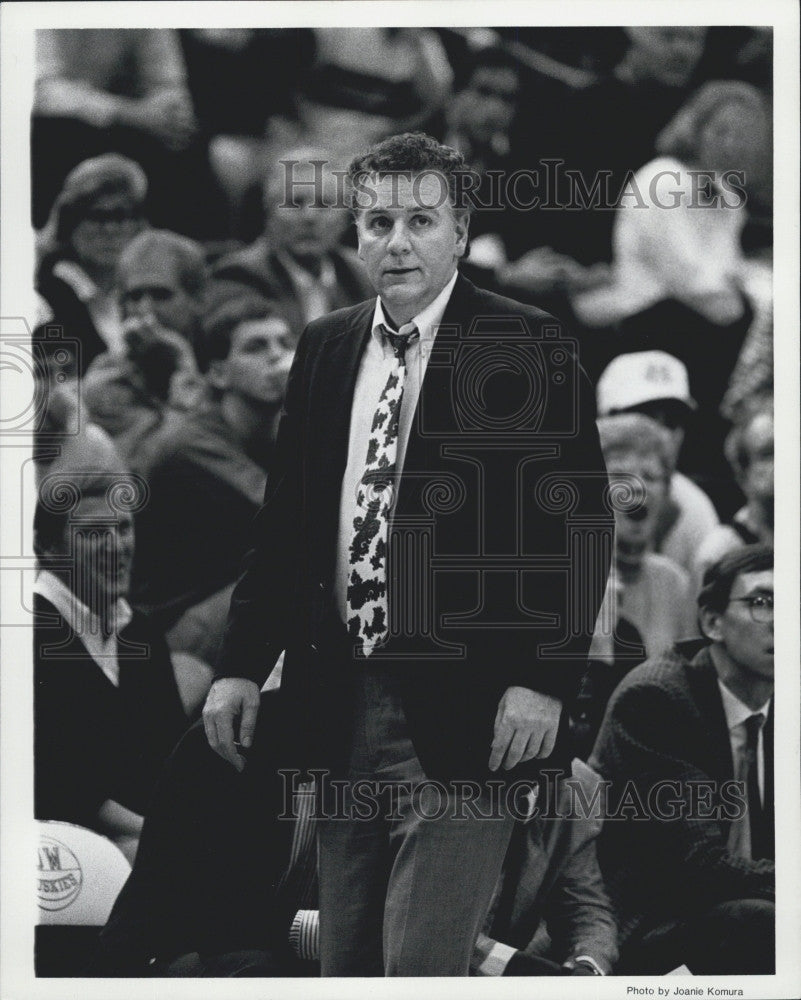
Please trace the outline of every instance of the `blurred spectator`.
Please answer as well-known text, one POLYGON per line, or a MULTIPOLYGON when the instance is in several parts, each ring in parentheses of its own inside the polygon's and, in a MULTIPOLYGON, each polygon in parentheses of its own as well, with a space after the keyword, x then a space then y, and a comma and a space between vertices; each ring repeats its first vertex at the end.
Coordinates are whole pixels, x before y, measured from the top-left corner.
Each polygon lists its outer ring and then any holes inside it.
POLYGON ((119 261, 117 279, 121 310, 124 318, 133 317, 158 324, 176 332, 194 346, 200 332, 201 320, 205 314, 208 276, 202 249, 198 244, 184 237, 168 231, 153 230, 142 234, 129 244, 119 261))
POLYGON ((138 164, 117 154, 106 154, 83 162, 71 171, 53 205, 47 225, 40 235, 41 261, 37 270, 36 288, 43 301, 39 324, 34 332, 34 338, 45 342, 45 325, 60 326, 65 339, 78 341, 78 354, 71 366, 78 375, 83 374, 94 357, 106 350, 119 350, 122 344, 122 324, 114 284, 117 264, 124 249, 146 224, 142 214, 147 188, 147 179, 138 164))
POLYGON ((150 454, 149 501, 137 517, 138 549, 134 572, 134 594, 170 631, 171 649, 179 648, 211 660, 222 633, 232 585, 246 547, 249 524, 262 501, 276 427, 294 347, 286 321, 267 302, 250 298, 225 303, 208 321, 199 358, 214 398, 193 411, 177 416, 154 437, 150 454), (191 611, 204 601, 202 614, 191 611))
POLYGON ((773 672, 773 551, 757 544, 731 553, 708 569, 698 601, 703 640, 682 645, 639 666, 625 678, 612 697, 589 764, 610 782, 609 812, 599 846, 601 868, 618 914, 621 938, 620 974, 660 975, 685 964, 693 975, 771 974, 775 967, 775 932, 773 672))
POLYGON ((746 504, 736 512, 730 521, 720 526, 708 535, 696 553, 695 571, 698 579, 702 579, 705 570, 727 552, 755 542, 773 545, 774 529, 774 433, 773 400, 768 398, 755 405, 751 413, 733 428, 726 440, 725 453, 746 499, 746 504))
POLYGON ((765 309, 758 312, 747 334, 720 408, 723 417, 735 423, 740 422, 759 400, 773 394, 773 370, 774 358, 773 343, 774 335, 772 299, 765 309))
POLYGON ((206 307, 207 272, 201 248, 191 240, 166 231, 151 230, 139 235, 127 247, 119 259, 116 282, 125 333, 120 349, 98 356, 84 379, 84 398, 92 419, 103 427, 114 439, 127 460, 141 472, 146 471, 148 450, 153 432, 163 424, 171 410, 189 410, 199 403, 206 390, 198 371, 194 353, 200 333, 200 323, 206 307))
POLYGON ((668 154, 646 165, 634 176, 639 198, 629 197, 616 212, 614 277, 610 285, 572 297, 576 317, 588 328, 617 328, 611 336, 615 351, 660 348, 679 358, 689 370, 692 393, 699 406, 696 424, 700 433, 688 436, 682 453, 681 468, 702 485, 722 517, 729 517, 738 503, 721 450, 728 427, 718 411, 746 335, 754 322, 761 325, 770 309, 770 267, 744 258, 740 243, 750 189, 759 184, 770 161, 769 112, 759 92, 745 83, 705 84, 657 140, 661 151, 668 154), (745 186, 734 178, 744 170, 745 186))
POLYGON ((653 551, 656 528, 667 499, 673 464, 673 447, 669 434, 653 420, 635 412, 599 418, 598 423, 601 445, 610 480, 610 496, 615 508, 615 552, 609 582, 590 649, 589 664, 575 709, 573 733, 578 754, 589 753, 609 696, 625 674, 645 658, 668 650, 676 641, 698 634, 689 575, 671 560, 653 551))
POLYGON ((633 181, 639 196, 632 193, 622 200, 614 222, 614 282, 610 288, 588 293, 573 302, 578 316, 586 323, 603 326, 640 312, 663 299, 677 299, 717 326, 729 325, 741 317, 744 310, 740 290, 749 267, 742 254, 740 238, 746 219, 746 196, 763 186, 770 173, 771 144, 769 112, 761 93, 749 85, 735 82, 715 82, 704 85, 657 138, 656 147, 662 155, 636 171, 633 181))
POLYGON ((259 222, 248 218, 249 195, 255 189, 257 202, 268 147, 297 130, 297 95, 314 57, 315 46, 313 29, 246 29, 204 28, 180 30, 179 34, 187 69, 188 85, 201 128, 211 136, 209 151, 211 166, 228 202, 229 219, 228 236, 250 241, 259 234, 259 222))
POLYGON ((107 435, 90 424, 78 434, 65 437, 60 457, 41 470, 34 529, 40 569, 34 588, 35 768, 35 809, 37 818, 59 819, 84 825, 110 836, 132 861, 136 850, 144 809, 160 766, 187 725, 187 717, 164 637, 147 618, 127 605, 134 542, 132 510, 141 496, 141 484, 128 474, 107 435))
POLYGON ((535 168, 546 158, 563 161, 557 171, 551 166, 553 180, 545 196, 573 210, 540 212, 532 246, 546 246, 582 265, 611 260, 612 211, 629 175, 653 157, 655 138, 685 100, 704 49, 706 28, 689 26, 642 26, 624 28, 630 46, 611 74, 563 85, 556 94, 552 80, 543 92, 544 100, 538 100, 538 88, 534 86, 529 106, 536 109, 535 117, 520 114, 515 154, 521 166, 535 168), (582 184, 568 178, 567 170, 577 174, 582 184), (593 201, 592 192, 596 181, 600 184, 593 201))
POLYGON ((670 434, 673 471, 666 500, 660 509, 655 527, 654 550, 669 558, 689 573, 693 572, 699 547, 705 538, 719 523, 714 507, 704 492, 690 479, 675 469, 684 439, 685 430, 697 407, 690 393, 687 368, 677 359, 662 351, 643 351, 619 356, 606 368, 597 384, 598 416, 626 413, 639 413, 656 421, 670 434))
POLYGON ((255 293, 275 303, 288 318, 295 342, 309 322, 330 311, 362 301, 373 293, 355 252, 340 244, 348 223, 348 216, 335 178, 330 153, 321 149, 289 149, 276 154, 265 181, 265 234, 247 247, 219 260, 212 268, 212 298, 215 303, 247 293, 255 293))
POLYGON ((197 235, 207 235, 214 230, 217 212, 204 141, 199 134, 186 84, 183 60, 175 31, 164 29, 81 29, 38 30, 36 34, 37 77, 34 102, 32 145, 34 226, 41 227, 65 175, 79 160, 112 150, 132 157, 141 164, 150 180, 148 214, 154 224, 197 235))
POLYGON ((596 843, 602 829, 603 815, 598 794, 599 777, 581 760, 573 759, 570 776, 554 784, 554 802, 547 807, 538 802, 542 812, 525 823, 517 823, 490 913, 474 949, 471 967, 475 975, 605 975, 611 972, 617 958, 617 933, 615 917, 604 886, 596 854, 596 843), (586 802, 595 804, 582 809, 580 794, 586 802), (553 805, 552 814, 545 811, 553 805))
POLYGON ((369 28, 315 28, 316 60, 309 72, 299 100, 302 131, 299 138, 308 145, 334 146, 346 159, 391 134, 425 129, 444 106, 449 94, 453 73, 440 39, 434 30, 422 28, 392 28, 373 27, 369 28))

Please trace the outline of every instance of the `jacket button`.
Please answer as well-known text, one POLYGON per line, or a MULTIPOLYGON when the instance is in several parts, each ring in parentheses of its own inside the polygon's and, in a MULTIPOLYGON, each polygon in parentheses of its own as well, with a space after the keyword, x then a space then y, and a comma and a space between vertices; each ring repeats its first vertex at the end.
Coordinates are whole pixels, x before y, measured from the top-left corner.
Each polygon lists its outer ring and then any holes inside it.
POLYGON ((318 652, 318 648, 316 643, 311 643, 310 646, 311 651, 315 653, 318 652))
POLYGON ((318 584, 318 588, 320 592, 324 592, 326 588, 324 583, 323 582, 319 582, 318 584))

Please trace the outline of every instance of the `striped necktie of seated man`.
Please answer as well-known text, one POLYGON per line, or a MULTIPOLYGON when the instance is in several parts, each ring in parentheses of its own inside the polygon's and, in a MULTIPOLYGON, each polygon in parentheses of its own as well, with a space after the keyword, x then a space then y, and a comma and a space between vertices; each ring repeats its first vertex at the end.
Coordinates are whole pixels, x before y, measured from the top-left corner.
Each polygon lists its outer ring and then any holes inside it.
POLYGON ((354 532, 350 547, 350 573, 347 594, 349 635, 361 643, 363 654, 368 657, 384 639, 388 631, 387 556, 388 524, 395 497, 399 418, 406 372, 406 350, 411 341, 419 335, 417 328, 410 324, 400 333, 394 333, 382 325, 383 336, 394 352, 394 364, 379 399, 372 422, 364 473, 358 489, 357 504, 359 511, 353 522, 354 532))

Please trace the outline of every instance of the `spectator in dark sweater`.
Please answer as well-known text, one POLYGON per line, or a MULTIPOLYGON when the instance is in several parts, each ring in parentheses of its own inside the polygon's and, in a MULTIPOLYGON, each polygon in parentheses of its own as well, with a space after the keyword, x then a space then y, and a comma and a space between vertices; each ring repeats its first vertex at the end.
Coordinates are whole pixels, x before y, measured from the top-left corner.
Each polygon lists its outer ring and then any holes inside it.
POLYGON ((254 293, 276 304, 287 317, 295 343, 309 322, 332 310, 357 303, 369 297, 371 290, 360 262, 352 249, 341 245, 348 219, 332 170, 331 153, 323 149, 288 149, 273 151, 273 165, 267 175, 264 188, 265 234, 245 248, 221 259, 213 266, 211 292, 213 305, 249 293, 254 293))
POLYGON ((133 552, 133 511, 143 497, 141 481, 127 473, 109 438, 92 424, 76 436, 65 436, 61 455, 41 472, 34 528, 40 569, 34 588, 35 811, 37 818, 63 820, 83 825, 108 835, 133 861, 145 807, 160 767, 189 723, 164 636, 150 620, 127 604, 133 552))
POLYGON ((229 595, 246 542, 249 523, 262 501, 274 434, 294 348, 286 321, 264 301, 251 298, 228 302, 208 321, 199 354, 213 398, 196 410, 176 416, 154 437, 148 460, 149 500, 137 519, 138 549, 134 572, 134 592, 143 605, 157 612, 168 630, 172 647, 194 652, 205 660, 212 660, 223 627, 229 595))

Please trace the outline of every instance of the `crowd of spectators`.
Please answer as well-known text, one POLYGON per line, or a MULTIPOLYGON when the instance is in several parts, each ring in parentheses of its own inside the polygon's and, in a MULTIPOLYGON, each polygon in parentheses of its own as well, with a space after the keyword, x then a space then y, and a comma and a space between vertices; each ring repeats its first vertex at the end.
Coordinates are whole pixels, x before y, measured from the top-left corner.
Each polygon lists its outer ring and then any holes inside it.
MULTIPOLYGON (((37 237, 35 346, 50 402, 37 442, 36 731, 36 816, 79 823, 106 834, 133 860, 144 828, 142 858, 109 926, 101 969, 142 973, 135 957, 157 956, 161 975, 308 974, 316 954, 313 879, 298 877, 299 855, 309 856, 305 824, 284 844, 261 797, 241 795, 194 729, 161 770, 207 693, 249 522, 262 500, 283 395, 298 338, 311 319, 371 297, 336 183, 338 171, 372 142, 399 131, 423 130, 463 152, 477 174, 467 275, 478 284, 540 306, 566 322, 597 392, 600 437, 617 507, 613 568, 580 694, 571 709, 577 782, 653 781, 698 775, 719 781, 739 775, 737 754, 704 755, 702 729, 735 733, 735 712, 707 681, 711 663, 725 683, 743 665, 767 678, 767 579, 773 535, 771 37, 765 28, 640 27, 623 29, 124 29, 39 31, 32 133, 32 218, 37 237), (246 904, 236 894, 247 879, 231 827, 276 846, 270 861, 282 875, 270 929, 281 942, 268 962, 251 934, 233 941, 233 911, 257 905, 252 885, 246 904), (206 850, 231 851, 229 875, 188 891, 206 850), (225 831, 192 794, 205 781, 218 788, 225 831), (176 867, 174 842, 203 823, 206 838, 176 867), (688 746, 673 745, 668 716, 675 711, 687 729, 688 746), (191 938, 200 914, 217 906, 204 943, 191 938), (246 957, 197 964, 200 947, 246 957), (285 163, 296 163, 293 204, 287 205, 285 163)), ((672 878, 703 883, 718 926, 769 926, 773 849, 744 842, 736 823, 688 820, 666 850, 666 832, 638 841, 643 825, 617 824, 608 838, 597 815, 574 824, 545 820, 526 824, 513 848, 473 962, 476 974, 607 974, 614 971, 767 971, 773 956, 722 948, 690 939, 697 898, 668 899, 651 869, 670 857, 672 878), (646 860, 651 896, 631 902, 617 881, 646 860)), ((760 796, 768 813, 772 687, 731 683, 740 703, 762 711, 760 796)))

